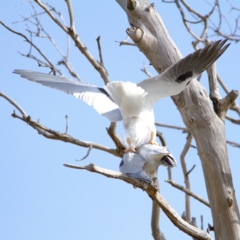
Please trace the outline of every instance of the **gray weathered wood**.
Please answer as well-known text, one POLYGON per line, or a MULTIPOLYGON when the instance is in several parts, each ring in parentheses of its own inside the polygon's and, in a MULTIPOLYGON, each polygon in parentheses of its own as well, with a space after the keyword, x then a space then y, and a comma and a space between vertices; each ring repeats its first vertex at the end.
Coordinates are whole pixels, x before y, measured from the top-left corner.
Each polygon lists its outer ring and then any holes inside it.
MULTIPOLYGON (((205 179, 206 186, 211 208, 216 239, 221 240, 229 239, 234 240, 240 239, 240 221, 238 205, 236 200, 226 146, 225 129, 224 124, 216 114, 213 109, 210 99, 202 85, 194 79, 184 92, 172 98, 177 107, 180 112, 184 122, 187 127, 191 132, 196 142, 199 156, 201 160, 205 179)), ((181 54, 171 39, 159 15, 147 0, 118 0, 119 4, 123 7, 128 17, 131 28, 127 30, 128 35, 132 38, 136 45, 146 56, 154 67, 159 73, 182 58, 181 54)))

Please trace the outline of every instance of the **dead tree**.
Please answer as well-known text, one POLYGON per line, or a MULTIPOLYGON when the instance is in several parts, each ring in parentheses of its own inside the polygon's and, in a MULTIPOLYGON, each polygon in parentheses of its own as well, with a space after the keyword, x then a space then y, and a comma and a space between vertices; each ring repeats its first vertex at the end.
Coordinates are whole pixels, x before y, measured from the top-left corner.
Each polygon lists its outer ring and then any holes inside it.
MULTIPOLYGON (((221 99, 216 82, 221 82, 221 78, 217 75, 214 64, 208 71, 210 90, 210 98, 200 83, 196 80, 192 81, 184 92, 172 98, 180 113, 187 128, 180 129, 188 133, 188 139, 181 157, 186 188, 175 183, 172 179, 170 169, 168 183, 186 193, 186 217, 181 218, 160 194, 157 184, 147 185, 138 180, 134 180, 122 174, 90 164, 86 166, 80 166, 65 164, 66 167, 85 170, 101 174, 107 177, 119 179, 145 191, 153 201, 152 222, 152 234, 155 239, 165 239, 159 228, 159 206, 174 224, 183 231, 196 239, 211 239, 209 234, 196 227, 195 217, 190 224, 190 212, 189 195, 211 208, 214 226, 209 228, 214 231, 216 239, 240 239, 240 219, 229 163, 226 142, 235 146, 239 144, 226 141, 224 121, 229 108, 240 114, 240 109, 235 101, 238 95, 237 91, 227 91, 227 96, 221 99), (188 176, 194 167, 188 172, 184 164, 184 157, 190 146, 192 137, 196 140, 198 154, 201 160, 208 195, 209 203, 190 191, 188 176)), ((168 34, 163 22, 153 5, 146 0, 116 0, 126 13, 130 26, 127 30, 128 35, 134 43, 125 40, 119 43, 122 45, 129 45, 138 47, 159 74, 182 57, 176 46, 168 34)), ((90 154, 92 147, 118 157, 122 157, 124 148, 121 140, 116 132, 116 124, 112 123, 107 131, 115 145, 115 149, 91 142, 82 141, 73 137, 68 134, 68 123, 64 134, 53 130, 32 119, 21 107, 5 94, 0 92, 0 96, 4 98, 19 111, 20 115, 14 112, 12 116, 23 121, 36 130, 43 136, 47 138, 71 143, 88 149, 86 157, 90 154)), ((80 39, 75 27, 74 16, 71 1, 66 0, 70 21, 70 27, 57 18, 58 12, 51 6, 43 3, 39 0, 34 0, 58 27, 70 37, 78 49, 99 73, 106 85, 110 81, 103 61, 100 42, 100 38, 97 38, 100 61, 96 61, 80 39)), ((219 2, 217 0, 208 14, 203 16, 189 6, 184 0, 174 1, 179 11, 186 28, 195 40, 192 45, 195 49, 199 43, 208 44, 206 33, 208 26, 209 17, 217 10, 222 19, 219 2), (183 7, 189 12, 196 15, 203 24, 202 32, 199 37, 191 29, 185 15, 183 7)), ((21 33, 17 32, 0 22, 8 30, 22 37, 43 57, 44 61, 37 58, 30 52, 24 56, 37 61, 40 66, 48 67, 55 74, 62 71, 52 63, 33 42, 30 38, 21 33)), ((38 32, 29 31, 30 35, 44 32, 49 39, 62 56, 59 65, 64 65, 72 76, 80 80, 79 76, 69 62, 68 55, 63 54, 49 34, 42 28, 41 23, 38 19, 36 11, 31 18, 35 18, 38 32)), ((237 30, 232 32, 229 37, 221 31, 221 20, 214 30, 219 36, 227 37, 231 40, 239 41, 237 30)), ((238 120, 227 117, 232 122, 239 124, 238 120)), ((164 137, 159 133, 162 144, 165 145, 164 137)), ((143 71, 149 76, 148 70, 144 67, 143 71)), ((235 29, 239 28, 237 20, 235 29)))

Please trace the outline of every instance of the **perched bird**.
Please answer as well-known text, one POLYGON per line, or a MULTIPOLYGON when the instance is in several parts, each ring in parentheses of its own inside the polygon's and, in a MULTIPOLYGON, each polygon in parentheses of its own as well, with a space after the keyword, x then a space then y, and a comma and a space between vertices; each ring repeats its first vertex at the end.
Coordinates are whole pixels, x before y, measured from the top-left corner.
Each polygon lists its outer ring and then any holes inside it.
POLYGON ((219 40, 203 48, 198 50, 177 62, 168 68, 161 74, 147 79, 137 84, 128 82, 112 82, 101 88, 88 84, 82 82, 74 81, 62 76, 57 76, 26 70, 14 70, 14 73, 19 74, 24 78, 39 83, 43 85, 61 90, 67 93, 71 94, 85 102, 96 109, 98 113, 106 117, 112 122, 123 121, 123 125, 125 133, 125 142, 128 147, 125 152, 131 151, 145 143, 155 144, 156 131, 154 123, 154 119, 153 106, 159 99, 178 94, 185 89, 188 83, 194 78, 200 74, 220 57, 223 52, 228 48, 229 44, 224 46, 227 40, 219 40))
POLYGON ((168 167, 172 167, 176 166, 176 161, 172 155, 168 150, 167 147, 158 146, 154 145, 146 144, 144 144, 138 148, 136 148, 136 153, 132 152, 128 152, 124 154, 122 161, 120 163, 119 168, 120 172, 127 174, 130 177, 139 179, 145 181, 149 183, 151 182, 153 177, 156 177, 157 170, 160 165, 162 165, 168 167))

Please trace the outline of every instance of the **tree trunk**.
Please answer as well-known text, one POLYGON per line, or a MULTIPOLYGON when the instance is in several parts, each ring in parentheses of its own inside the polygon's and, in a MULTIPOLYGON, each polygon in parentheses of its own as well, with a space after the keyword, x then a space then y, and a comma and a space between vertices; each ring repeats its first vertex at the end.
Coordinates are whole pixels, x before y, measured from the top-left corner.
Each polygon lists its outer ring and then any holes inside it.
MULTIPOLYGON (((209 98, 205 90, 198 81, 193 79, 185 91, 176 96, 171 97, 178 108, 187 127, 191 132, 197 144, 198 153, 201 160, 209 199, 212 213, 215 235, 217 240, 224 240, 228 239, 235 240, 240 239, 240 220, 238 206, 236 200, 228 158, 226 143, 224 123, 220 119, 215 113, 209 98)), ((146 0, 117 0, 128 16, 129 22, 133 27, 127 30, 128 34, 136 44, 139 49, 145 54, 159 74, 174 63, 181 59, 181 54, 169 36, 165 27, 159 15, 151 4, 146 0)))

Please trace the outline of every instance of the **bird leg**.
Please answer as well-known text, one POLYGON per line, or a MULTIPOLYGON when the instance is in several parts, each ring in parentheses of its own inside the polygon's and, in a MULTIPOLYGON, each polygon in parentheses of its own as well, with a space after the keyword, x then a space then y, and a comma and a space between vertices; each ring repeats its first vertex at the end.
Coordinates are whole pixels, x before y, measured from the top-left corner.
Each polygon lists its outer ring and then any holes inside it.
POLYGON ((156 135, 155 131, 152 131, 151 133, 150 142, 149 140, 148 144, 155 145, 159 145, 155 140, 156 135))
POLYGON ((135 148, 132 146, 131 139, 130 138, 126 138, 126 142, 128 143, 129 147, 125 149, 124 153, 125 152, 126 153, 130 151, 135 152, 136 152, 135 148))

